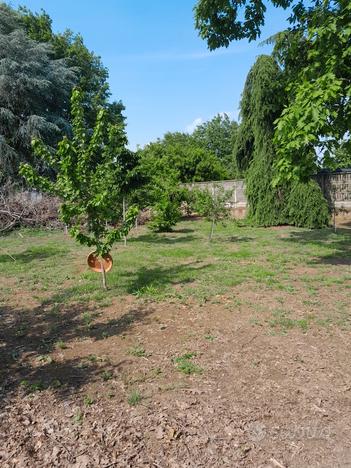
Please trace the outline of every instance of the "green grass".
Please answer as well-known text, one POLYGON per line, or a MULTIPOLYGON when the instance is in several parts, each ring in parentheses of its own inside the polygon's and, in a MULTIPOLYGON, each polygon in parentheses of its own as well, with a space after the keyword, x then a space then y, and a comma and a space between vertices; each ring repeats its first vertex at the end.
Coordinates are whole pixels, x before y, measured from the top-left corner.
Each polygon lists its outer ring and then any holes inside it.
POLYGON ((203 369, 192 361, 193 359, 196 355, 195 353, 186 353, 181 356, 173 358, 173 361, 178 371, 187 375, 196 374, 201 374, 203 371, 203 369))
POLYGON ((105 370, 104 370, 102 374, 102 377, 103 381, 107 381, 111 379, 112 379, 113 375, 112 372, 105 370))
POLYGON ((132 347, 128 350, 128 354, 129 354, 136 357, 146 357, 150 355, 145 351, 144 347, 140 346, 141 345, 137 345, 132 347))
POLYGON ((290 330, 294 328, 298 328, 304 332, 308 332, 307 331, 314 317, 310 316, 297 319, 291 317, 290 313, 284 310, 279 309, 272 312, 272 319, 268 322, 270 327, 283 334, 286 334, 290 330))
MULTIPOLYGON (((59 231, 29 230, 16 231, 1 238, 0 263, 0 303, 12 306, 14 290, 34 299, 56 318, 52 331, 58 334, 62 309, 77 303, 87 306, 86 311, 81 314, 81 324, 89 330, 93 328, 95 316, 90 310, 90 304, 94 304, 96 309, 109 306, 113 301, 127 295, 133 295, 140 301, 170 301, 184 303, 192 301, 204 306, 209 303, 221 303, 221 295, 230 295, 235 288, 250 291, 270 290, 273 295, 282 294, 284 299, 304 293, 304 301, 317 302, 322 291, 335 294, 346 303, 350 302, 351 286, 350 262, 351 254, 351 231, 344 229, 335 234, 331 229, 313 231, 289 227, 278 229, 256 228, 232 223, 217 227, 213 242, 208 242, 208 221, 185 221, 180 223, 173 232, 157 234, 151 232, 144 226, 130 234, 126 248, 120 243, 113 248, 114 267, 107 277, 109 290, 105 292, 101 288, 100 275, 89 271, 86 265, 86 257, 91 249, 82 247, 59 231), (296 273, 300 268, 305 268, 308 272, 296 273)), ((349 323, 345 311, 338 312, 335 305, 337 317, 332 317, 333 322, 349 323)), ((31 327, 24 322, 18 325, 18 338, 26 336, 31 327)), ((240 307, 232 303, 231 310, 235 311, 240 307)), ((106 329, 100 337, 109 337, 106 329)), ((290 326, 287 319, 285 329, 290 326)))
POLYGON ((132 406, 137 406, 142 401, 142 397, 141 393, 137 390, 133 390, 129 395, 127 399, 129 405, 132 406))

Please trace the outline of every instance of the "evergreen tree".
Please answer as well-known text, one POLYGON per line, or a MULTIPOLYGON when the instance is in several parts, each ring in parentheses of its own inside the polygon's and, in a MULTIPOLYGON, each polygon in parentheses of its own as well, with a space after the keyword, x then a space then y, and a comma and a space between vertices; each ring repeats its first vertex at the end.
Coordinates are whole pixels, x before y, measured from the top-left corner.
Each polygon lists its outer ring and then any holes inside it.
POLYGON ((108 70, 103 64, 100 57, 86 47, 82 36, 68 29, 61 33, 54 33, 52 29, 52 20, 48 14, 43 10, 39 13, 34 13, 25 7, 20 7, 19 10, 20 21, 29 36, 36 41, 50 44, 52 58, 57 59, 65 59, 68 65, 76 70, 77 76, 77 84, 82 91, 84 96, 84 105, 87 124, 91 127, 95 124, 97 108, 104 107, 107 111, 107 117, 112 123, 116 124, 120 123, 125 119, 122 113, 125 108, 121 101, 108 102, 111 95, 108 80, 108 70))
POLYGON ((246 169, 246 190, 249 206, 249 220, 255 224, 268 226, 287 222, 284 213, 285 194, 281 187, 272 188, 273 172, 273 167, 276 156, 273 144, 274 124, 275 119, 279 116, 282 109, 284 98, 280 77, 281 71, 272 57, 261 55, 257 60, 249 72, 245 85, 241 103, 241 112, 242 122, 239 132, 240 137, 237 146, 238 166, 242 169, 246 169))
POLYGON ((263 56, 259 57, 249 73, 246 81, 241 103, 242 124, 239 133, 237 148, 238 165, 245 169, 246 165, 246 191, 249 207, 248 218, 253 224, 265 226, 284 224, 290 224, 308 227, 320 227, 328 225, 329 219, 327 203, 317 183, 311 180, 307 183, 297 181, 292 185, 290 181, 282 181, 279 185, 273 183, 277 175, 276 163, 278 158, 274 142, 274 123, 277 117, 281 114, 286 97, 284 91, 284 81, 281 70, 272 56, 263 56), (298 199, 299 191, 304 204, 304 213, 302 214, 295 208, 300 205, 298 199))
POLYGON ((0 181, 10 178, 14 179, 18 178, 18 166, 21 161, 29 162, 44 172, 46 167, 41 161, 33 158, 31 150, 31 141, 34 137, 42 139, 49 147, 54 147, 63 134, 67 133, 69 128, 69 100, 72 87, 75 81, 75 74, 73 69, 68 67, 64 59, 58 60, 51 59, 51 49, 49 45, 39 43, 29 38, 21 27, 18 14, 5 4, 0 4, 0 181))

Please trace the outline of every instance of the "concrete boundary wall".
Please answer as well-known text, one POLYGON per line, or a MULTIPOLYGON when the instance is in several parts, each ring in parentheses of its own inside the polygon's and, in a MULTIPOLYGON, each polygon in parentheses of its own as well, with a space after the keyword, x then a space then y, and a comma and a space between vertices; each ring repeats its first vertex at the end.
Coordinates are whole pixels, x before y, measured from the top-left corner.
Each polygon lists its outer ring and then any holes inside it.
MULTIPOLYGON (((324 195, 330 204, 331 208, 335 208, 340 211, 346 211, 351 212, 351 169, 344 169, 333 172, 322 171, 315 176, 316 180, 320 185, 324 195)), ((221 186, 226 190, 232 190, 233 193, 229 203, 235 215, 240 217, 244 216, 247 208, 247 199, 245 193, 245 180, 225 180, 223 181, 195 182, 183 185, 190 189, 206 190, 207 189, 211 191, 216 189, 216 186, 221 186)))
POLYGON ((316 175, 316 179, 331 207, 334 207, 338 210, 351 212, 351 169, 344 169, 333 172, 322 171, 316 175))

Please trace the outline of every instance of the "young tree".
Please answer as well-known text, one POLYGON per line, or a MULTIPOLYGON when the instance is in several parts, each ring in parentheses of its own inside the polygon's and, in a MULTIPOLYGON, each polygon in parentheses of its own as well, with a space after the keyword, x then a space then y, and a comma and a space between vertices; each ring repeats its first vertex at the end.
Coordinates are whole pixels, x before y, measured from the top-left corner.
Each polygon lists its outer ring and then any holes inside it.
POLYGON ((62 201, 60 212, 61 221, 70 226, 69 232, 81 245, 94 246, 96 256, 102 257, 100 261, 103 285, 106 289, 106 281, 103 258, 108 255, 114 243, 127 234, 134 222, 138 211, 134 206, 127 211, 124 221, 121 220, 121 208, 125 176, 121 160, 127 141, 123 124, 112 124, 107 122, 106 110, 100 109, 91 137, 85 125, 82 102, 83 98, 82 93, 76 89, 73 93, 71 100, 73 137, 70 141, 66 136, 60 141, 56 152, 52 152, 39 140, 34 140, 32 144, 34 153, 45 161, 47 165, 55 170, 56 176, 54 181, 42 176, 29 164, 22 164, 20 172, 30 186, 60 197, 62 201))
POLYGON ((211 227, 209 237, 209 241, 211 241, 213 236, 215 226, 219 223, 229 218, 230 214, 230 210, 228 203, 232 196, 232 191, 225 190, 222 185, 214 184, 212 190, 207 189, 205 190, 198 190, 194 192, 195 204, 195 210, 202 216, 206 217, 207 220, 211 222, 211 227))

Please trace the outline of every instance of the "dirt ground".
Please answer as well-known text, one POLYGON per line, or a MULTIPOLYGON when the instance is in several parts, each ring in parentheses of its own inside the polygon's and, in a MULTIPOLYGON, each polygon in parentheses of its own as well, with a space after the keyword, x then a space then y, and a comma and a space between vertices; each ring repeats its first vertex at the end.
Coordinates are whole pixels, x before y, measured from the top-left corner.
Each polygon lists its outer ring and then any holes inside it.
MULTIPOLYGON (((225 297, 218 297, 218 303, 201 306, 137 303, 134 298, 129 298, 108 308, 91 329, 91 337, 79 339, 52 354, 52 362, 47 365, 37 359, 31 363, 31 343, 26 343, 27 352, 23 357, 23 367, 15 367, 8 377, 7 391, 1 410, 1 443, 0 454, 2 467, 44 466, 105 467, 112 466, 129 467, 241 467, 351 467, 351 423, 350 334, 342 331, 313 329, 306 335, 295 329, 284 335, 270 335, 250 321, 245 307, 237 307, 225 297), (197 352, 193 359, 204 372, 191 375, 174 372, 173 357, 181 354, 184 350, 197 352), (56 387, 28 394, 25 388, 11 388, 11 384, 29 376, 25 367, 31 365, 31 382, 60 379, 56 387), (141 404, 133 407, 126 402, 126 392, 137 386, 142 396, 141 404), (106 326, 111 331, 111 320, 115 329, 107 339, 96 339, 96 331, 106 326), (140 343, 146 348, 145 356, 128 355, 128 350, 140 343), (84 404, 88 396, 95 401, 84 404)), ((259 303, 270 301, 269 292, 257 291, 253 299, 259 303)), ((32 322, 39 335, 41 324, 40 311, 36 311, 32 322)), ((6 345, 16 352, 19 343, 8 336, 6 345)), ((67 311, 66 327, 74 320, 74 310, 67 311)), ((17 320, 12 310, 4 319, 9 322, 17 320)), ((237 293, 236 301, 245 299, 245 293, 237 293)))
MULTIPOLYGON (((296 294, 279 293, 268 286, 254 282, 232 287, 230 291, 203 302, 192 299, 155 301, 128 295, 117 297, 106 307, 98 308, 92 303, 44 304, 24 289, 15 288, 12 301, 2 307, 0 337, 1 350, 0 467, 153 467, 158 468, 203 467, 306 467, 351 468, 351 440, 350 303, 350 277, 344 279, 339 294, 328 289, 319 290, 318 297, 307 292, 302 279, 319 273, 316 266, 294 266, 290 273, 296 294), (317 313, 334 309, 342 299, 342 325, 323 320, 317 313), (271 314, 281 307, 294 311, 294 321, 283 315, 271 314), (65 342, 50 343, 51 334, 63 336, 65 342)), ((350 272, 350 264, 343 256, 341 264, 323 265, 324 281, 337 271, 350 272)))

